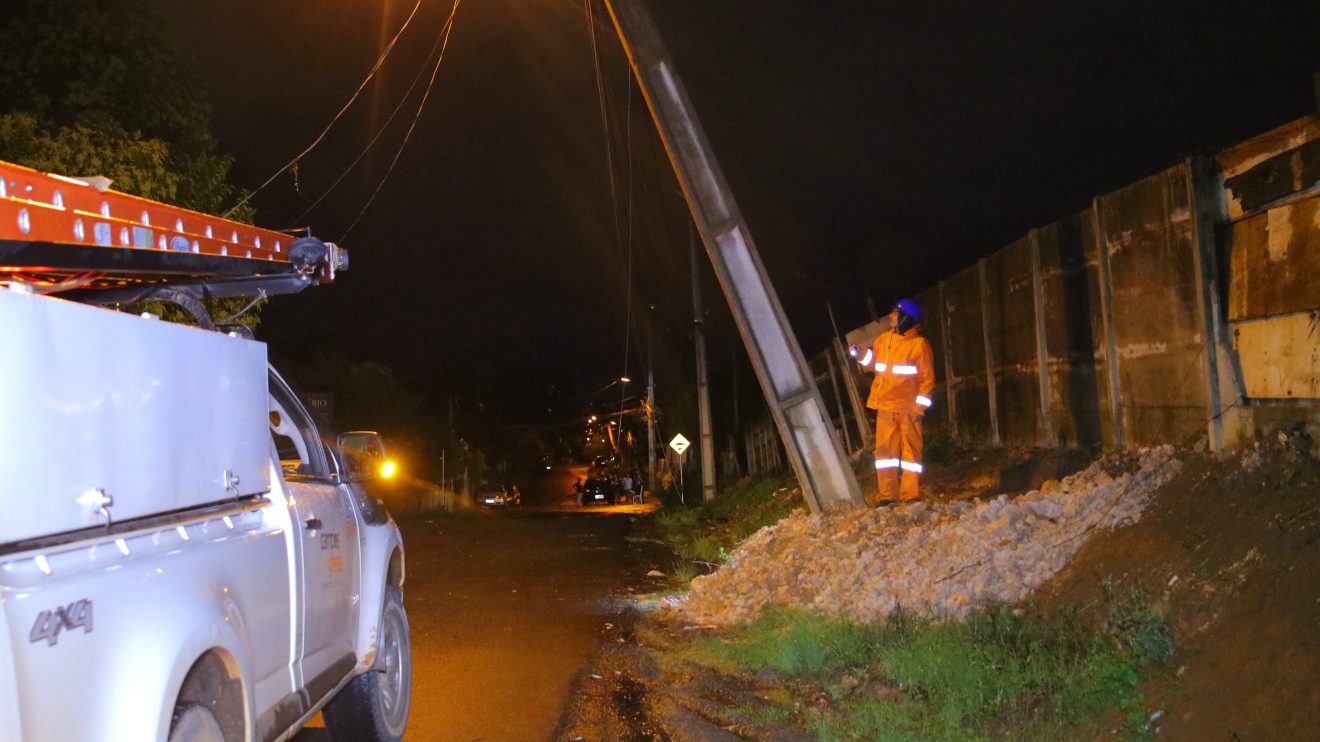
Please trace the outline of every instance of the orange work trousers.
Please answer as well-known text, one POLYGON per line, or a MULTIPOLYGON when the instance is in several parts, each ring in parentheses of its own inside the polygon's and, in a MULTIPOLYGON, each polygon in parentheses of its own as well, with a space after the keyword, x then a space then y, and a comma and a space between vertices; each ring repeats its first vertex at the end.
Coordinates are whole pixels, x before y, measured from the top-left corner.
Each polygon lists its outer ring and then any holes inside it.
POLYGON ((882 502, 898 499, 905 502, 917 499, 919 495, 919 476, 922 471, 922 434, 920 417, 916 414, 884 411, 877 411, 876 430, 876 440, 874 454, 878 485, 877 499, 882 502))

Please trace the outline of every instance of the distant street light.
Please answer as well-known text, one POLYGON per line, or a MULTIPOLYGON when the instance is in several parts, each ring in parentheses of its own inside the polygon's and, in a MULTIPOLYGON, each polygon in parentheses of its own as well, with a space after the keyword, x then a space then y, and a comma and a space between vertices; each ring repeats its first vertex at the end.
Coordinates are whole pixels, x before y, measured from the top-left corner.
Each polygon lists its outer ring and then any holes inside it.
POLYGON ((622 376, 621 378, 620 376, 620 381, 624 383, 628 383, 632 380, 630 378, 626 376, 622 376))

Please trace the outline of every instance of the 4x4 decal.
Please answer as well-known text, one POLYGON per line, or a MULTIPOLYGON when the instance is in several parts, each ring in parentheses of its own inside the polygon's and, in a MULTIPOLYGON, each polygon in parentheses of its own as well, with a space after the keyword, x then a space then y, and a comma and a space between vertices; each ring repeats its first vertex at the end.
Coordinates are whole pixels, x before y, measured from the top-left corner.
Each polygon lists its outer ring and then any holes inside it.
POLYGON ((56 645, 60 632, 66 629, 72 630, 80 627, 87 633, 93 632, 93 601, 83 598, 66 606, 44 611, 39 614, 31 630, 29 637, 30 643, 36 643, 44 638, 50 647, 56 645))

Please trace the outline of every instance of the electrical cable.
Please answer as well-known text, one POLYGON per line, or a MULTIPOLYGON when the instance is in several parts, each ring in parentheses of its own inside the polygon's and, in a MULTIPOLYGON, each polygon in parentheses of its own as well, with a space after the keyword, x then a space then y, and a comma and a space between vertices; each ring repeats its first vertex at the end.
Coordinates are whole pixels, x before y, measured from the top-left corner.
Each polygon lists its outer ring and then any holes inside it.
POLYGON ((255 195, 269 185, 280 175, 295 165, 321 143, 330 130, 350 107, 373 78, 419 10, 422 0, 418 0, 405 21, 378 57, 375 63, 361 83, 348 100, 334 116, 312 143, 255 189, 247 194, 237 203, 221 216, 228 217, 236 210, 245 204, 255 195))
POLYGON ((408 88, 391 113, 372 138, 357 156, 316 200, 312 202, 300 215, 292 221, 296 224, 301 223, 348 175, 374 146, 411 96, 428 68, 440 47, 444 37, 443 31, 438 34, 427 57, 419 68, 408 88))
POLYGON ((584 0, 584 4, 589 31, 597 92, 602 121, 606 160, 610 189, 616 245, 622 243, 618 215, 618 200, 613 163, 611 140, 611 131, 607 107, 606 90, 596 37, 597 27, 592 0, 584 0))
MULTIPOLYGON (((632 319, 633 255, 633 184, 631 136, 631 110, 632 88, 630 79, 625 77, 627 88, 625 114, 625 147, 627 171, 627 202, 626 217, 627 221, 626 258, 624 262, 625 284, 625 332, 624 357, 622 377, 626 378, 628 374, 628 364, 631 346, 632 319)), ((622 395, 627 389, 621 390, 620 411, 623 407, 622 395)))
POLYGON ((443 60, 453 26, 455 15, 462 0, 455 0, 450 13, 442 29, 443 37, 440 49, 429 81, 413 119, 389 166, 369 198, 339 240, 345 241, 375 200, 397 164, 401 155, 414 131, 430 95, 443 60))
MULTIPOLYGON (((620 207, 613 155, 613 139, 609 113, 608 92, 597 39, 597 23, 592 0, 584 0, 584 8, 588 25, 599 105, 601 114, 616 244, 622 254, 625 277, 625 335, 622 377, 627 377, 631 342, 631 292, 632 286, 631 223, 629 227, 629 238, 626 246, 620 224, 619 213, 620 207)), ((628 89, 628 105, 630 110, 631 100, 631 85, 628 89)), ((630 140, 630 120, 625 122, 630 140)))

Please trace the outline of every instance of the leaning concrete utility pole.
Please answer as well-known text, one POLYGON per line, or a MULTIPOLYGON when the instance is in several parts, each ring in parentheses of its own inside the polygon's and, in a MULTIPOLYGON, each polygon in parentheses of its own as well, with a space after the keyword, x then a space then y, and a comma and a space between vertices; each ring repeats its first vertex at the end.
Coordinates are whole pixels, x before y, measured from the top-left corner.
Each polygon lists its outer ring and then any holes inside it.
POLYGON ((763 266, 750 233, 652 19, 642 0, 604 0, 678 179, 754 367, 807 504, 814 513, 842 504, 864 505, 854 473, 831 427, 824 402, 763 266))
POLYGON ((693 323, 698 394, 699 428, 699 443, 702 471, 703 501, 710 502, 716 498, 715 458, 710 406, 708 372, 704 331, 704 314, 702 308, 699 267, 695 235, 695 225, 690 228, 689 237, 693 309, 694 316, 693 323))

